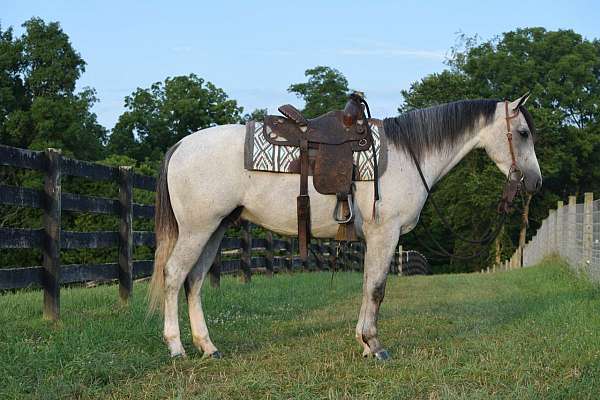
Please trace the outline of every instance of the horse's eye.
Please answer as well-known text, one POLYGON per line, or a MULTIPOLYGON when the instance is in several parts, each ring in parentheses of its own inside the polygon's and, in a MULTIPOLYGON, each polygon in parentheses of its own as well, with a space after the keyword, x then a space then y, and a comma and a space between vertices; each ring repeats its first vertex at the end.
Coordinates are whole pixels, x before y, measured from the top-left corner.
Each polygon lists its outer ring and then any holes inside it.
POLYGON ((524 129, 523 130, 519 130, 518 132, 523 138, 527 138, 529 134, 529 131, 524 129))

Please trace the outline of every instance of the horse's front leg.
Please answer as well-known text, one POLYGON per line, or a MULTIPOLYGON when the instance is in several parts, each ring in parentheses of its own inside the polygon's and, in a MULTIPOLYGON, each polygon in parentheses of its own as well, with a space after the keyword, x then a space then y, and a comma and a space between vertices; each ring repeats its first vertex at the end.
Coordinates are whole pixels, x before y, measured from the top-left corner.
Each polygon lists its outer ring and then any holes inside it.
POLYGON ((377 359, 384 360, 389 358, 388 352, 383 348, 377 334, 377 323, 380 305, 384 298, 387 275, 396 246, 400 231, 400 225, 389 223, 378 227, 366 235, 367 249, 365 256, 363 286, 363 296, 360 314, 356 328, 356 338, 363 346, 364 350, 363 355, 367 356, 373 354, 377 359))

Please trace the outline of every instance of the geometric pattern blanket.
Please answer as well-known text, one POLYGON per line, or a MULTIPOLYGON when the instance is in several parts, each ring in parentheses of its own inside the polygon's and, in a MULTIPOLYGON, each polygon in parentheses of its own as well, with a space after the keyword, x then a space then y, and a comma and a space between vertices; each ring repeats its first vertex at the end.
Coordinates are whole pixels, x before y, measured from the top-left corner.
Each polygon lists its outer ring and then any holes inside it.
MULTIPOLYGON (((294 173, 289 170, 291 162, 299 157, 300 151, 298 147, 287 146, 283 145, 275 145, 266 140, 262 122, 250 121, 246 125, 246 130, 244 160, 245 169, 249 170, 284 173, 294 173)), ((370 128, 373 136, 378 164, 379 176, 382 176, 387 166, 387 141, 383 132, 383 124, 381 120, 373 119, 369 119, 370 128)), ((361 181, 374 181, 373 151, 370 149, 365 151, 354 152, 354 164, 357 169, 357 175, 356 180, 361 181)), ((269 134, 270 129, 265 133, 269 134)))

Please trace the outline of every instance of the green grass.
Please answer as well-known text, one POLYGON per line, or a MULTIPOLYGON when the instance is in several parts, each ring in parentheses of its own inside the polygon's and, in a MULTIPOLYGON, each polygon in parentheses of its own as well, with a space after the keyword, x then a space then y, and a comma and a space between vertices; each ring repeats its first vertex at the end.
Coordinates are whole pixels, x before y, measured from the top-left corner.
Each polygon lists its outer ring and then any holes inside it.
POLYGON ((380 334, 394 360, 385 363, 363 358, 354 337, 354 326, 361 298, 361 276, 356 273, 338 273, 330 289, 328 273, 312 273, 278 276, 272 280, 256 275, 248 286, 226 277, 220 290, 206 288, 203 300, 213 341, 226 356, 223 360, 205 359, 193 348, 184 304, 181 308, 182 336, 189 358, 171 360, 160 337, 161 323, 158 317, 145 320, 145 284, 136 284, 131 307, 119 306, 116 286, 62 290, 62 321, 56 325, 41 320, 41 292, 35 291, 0 296, 0 399, 21 398, 128 398, 267 399, 362 398, 486 399, 490 397, 524 399, 600 398, 600 290, 572 274, 558 261, 547 261, 544 266, 506 273, 450 275, 405 278, 390 276, 380 319, 380 334))

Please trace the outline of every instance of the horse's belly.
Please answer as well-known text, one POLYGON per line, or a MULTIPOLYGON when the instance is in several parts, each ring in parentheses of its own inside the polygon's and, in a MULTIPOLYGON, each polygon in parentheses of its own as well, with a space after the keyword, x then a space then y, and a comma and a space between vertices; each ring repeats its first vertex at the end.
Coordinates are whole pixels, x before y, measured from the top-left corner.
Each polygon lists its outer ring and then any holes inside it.
MULTIPOLYGON (((298 230, 297 211, 297 197, 299 193, 299 175, 262 172, 248 172, 248 186, 244 197, 242 218, 281 234, 288 235, 296 235, 298 230)), ((308 184, 309 189, 311 220, 311 233, 313 237, 330 238, 336 237, 338 226, 333 217, 336 200, 334 195, 323 195, 317 192, 314 187, 310 176, 308 184)), ((362 220, 361 209, 365 209, 359 201, 355 206, 355 223, 359 228, 362 220)), ((359 188, 364 183, 358 182, 359 188)))
MULTIPOLYGON (((248 186, 244 197, 242 218, 284 235, 296 235, 298 230, 296 199, 299 193, 299 175, 261 172, 249 172, 248 186)), ((325 196, 316 192, 312 185, 312 180, 309 180, 309 193, 311 205, 311 234, 316 237, 334 237, 337 230, 337 225, 332 217, 335 204, 335 196, 325 196)))

